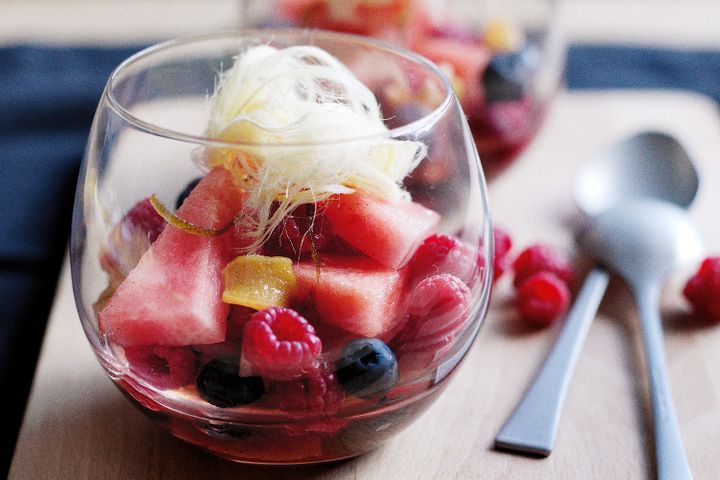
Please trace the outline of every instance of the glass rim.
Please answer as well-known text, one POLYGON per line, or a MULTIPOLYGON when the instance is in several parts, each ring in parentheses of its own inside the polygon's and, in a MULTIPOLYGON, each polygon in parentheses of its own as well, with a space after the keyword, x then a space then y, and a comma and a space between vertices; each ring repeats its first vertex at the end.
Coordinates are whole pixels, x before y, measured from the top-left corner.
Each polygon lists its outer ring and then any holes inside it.
POLYGON ((378 139, 401 137, 421 130, 425 126, 439 119, 452 103, 456 96, 447 75, 436 65, 424 57, 409 50, 375 39, 358 35, 303 28, 250 28, 183 37, 160 42, 140 50, 123 61, 113 70, 109 77, 103 94, 113 111, 138 130, 161 137, 217 148, 237 149, 242 147, 287 148, 342 145, 378 139), (443 90, 442 100, 429 112, 410 122, 382 132, 367 135, 315 142, 275 143, 239 141, 228 141, 201 135, 187 133, 164 127, 142 119, 130 112, 114 95, 115 88, 123 73, 132 66, 157 53, 206 41, 226 39, 265 39, 270 40, 274 37, 294 37, 299 38, 304 36, 311 41, 319 38, 364 46, 405 59, 429 71, 439 80, 443 90))

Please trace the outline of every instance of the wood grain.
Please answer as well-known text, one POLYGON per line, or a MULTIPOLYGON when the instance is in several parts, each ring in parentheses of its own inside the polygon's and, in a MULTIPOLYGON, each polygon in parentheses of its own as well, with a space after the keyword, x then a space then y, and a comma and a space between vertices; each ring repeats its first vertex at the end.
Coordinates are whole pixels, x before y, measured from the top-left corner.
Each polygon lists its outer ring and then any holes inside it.
MULTIPOLYGON (((556 328, 528 332, 517 321, 511 307, 512 290, 508 277, 498 282, 485 326, 449 388, 420 420, 376 452, 351 460, 317 467, 267 468, 231 464, 203 453, 158 430, 117 391, 96 362, 81 329, 73 303, 68 269, 66 264, 46 336, 29 404, 10 473, 10 479, 257 479, 311 478, 316 479, 435 479, 471 478, 636 479, 653 477, 648 398, 637 321, 628 292, 619 281, 614 280, 590 332, 567 397, 555 451, 549 458, 540 460, 492 451, 493 437, 521 395, 557 332, 556 328)), ((659 128, 675 134, 691 149, 702 175, 702 190, 692 210, 711 252, 720 253, 717 207, 720 203, 720 122, 715 105, 702 97, 670 92, 565 93, 558 99, 541 134, 522 159, 490 185, 491 207, 495 221, 513 233, 516 250, 539 240, 573 250, 572 229, 578 219, 571 201, 570 185, 574 173, 582 160, 609 143, 642 129, 659 128)), ((663 302, 669 374, 683 437, 696 479, 713 479, 720 470, 720 326, 702 327, 689 316, 679 292, 690 270, 679 272, 669 280, 663 302)))

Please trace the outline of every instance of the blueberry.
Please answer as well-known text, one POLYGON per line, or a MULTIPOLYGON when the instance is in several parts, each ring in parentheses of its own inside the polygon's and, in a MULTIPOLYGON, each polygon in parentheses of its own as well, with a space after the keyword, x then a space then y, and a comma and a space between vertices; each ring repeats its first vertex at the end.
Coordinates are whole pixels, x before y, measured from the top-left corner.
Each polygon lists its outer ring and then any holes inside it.
POLYGON ((223 408, 232 407, 251 403, 257 400, 264 393, 264 385, 261 377, 256 376, 244 377, 239 376, 238 359, 214 359, 204 366, 197 378, 197 387, 203 399, 216 406, 223 408))
POLYGON ((189 196, 190 192, 196 187, 201 180, 201 176, 189 182, 188 184, 184 189, 178 196, 176 202, 176 206, 175 204, 176 209, 180 208, 185 199, 189 196))
POLYGON ((369 397, 389 390, 396 382, 398 378, 397 362, 394 353, 386 344, 376 338, 360 338, 351 341, 345 345, 341 351, 340 357, 336 364, 336 376, 343 389, 349 394, 359 397, 369 397))
POLYGON ((512 101, 521 99, 526 93, 527 86, 539 65, 540 53, 537 47, 533 44, 527 44, 517 51, 509 53, 496 53, 482 75, 481 82, 488 102, 512 101))

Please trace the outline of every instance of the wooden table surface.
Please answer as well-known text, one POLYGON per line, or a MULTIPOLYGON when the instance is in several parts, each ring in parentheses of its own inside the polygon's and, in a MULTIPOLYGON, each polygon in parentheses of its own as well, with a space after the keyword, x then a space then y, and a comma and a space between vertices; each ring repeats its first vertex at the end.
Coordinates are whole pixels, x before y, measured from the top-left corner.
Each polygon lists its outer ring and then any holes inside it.
MULTIPOLYGON (((547 459, 528 458, 492 451, 492 439, 514 406, 557 333, 557 327, 533 332, 522 327, 513 314, 510 278, 504 278, 497 284, 487 321, 450 387, 419 421, 378 450, 355 459, 325 466, 296 468, 265 468, 226 463, 189 446, 158 429, 123 397, 99 367, 82 332, 72 299, 69 270, 66 264, 48 328, 32 392, 10 473, 10 479, 253 479, 314 478, 323 479, 470 478, 637 479, 654 477, 648 397, 638 326, 627 289, 614 279, 585 345, 568 394, 554 453, 547 459)), ((572 229, 578 219, 571 200, 571 180, 581 161, 607 144, 644 128, 659 128, 677 135, 693 153, 702 177, 701 191, 691 211, 705 238, 709 253, 720 254, 720 120, 716 106, 702 97, 670 92, 594 92, 563 94, 556 103, 540 135, 521 160, 490 184, 491 207, 495 221, 513 233, 515 252, 532 242, 543 241, 573 250, 572 229)), ((682 435, 696 479, 717 479, 720 466, 720 328, 700 325, 690 317, 679 292, 691 269, 675 274, 668 282, 663 300, 669 374, 682 435)))

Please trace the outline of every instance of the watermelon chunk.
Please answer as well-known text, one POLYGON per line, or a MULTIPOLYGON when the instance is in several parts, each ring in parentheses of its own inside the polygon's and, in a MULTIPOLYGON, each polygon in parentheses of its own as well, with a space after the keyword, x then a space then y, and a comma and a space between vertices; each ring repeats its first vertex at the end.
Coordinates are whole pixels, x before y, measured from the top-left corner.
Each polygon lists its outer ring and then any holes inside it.
MULTIPOLYGON (((233 251, 237 241, 233 229, 220 236, 208 237, 188 233, 169 224, 114 293, 98 316, 100 328, 111 341, 122 346, 149 345, 179 346, 217 343, 225 340, 226 322, 229 306, 221 301, 223 288, 222 269, 234 255, 233 251)), ((184 202, 176 215, 205 228, 219 228, 230 223, 243 205, 244 193, 236 185, 230 173, 222 167, 217 167, 207 174, 184 202)))
POLYGON ((338 196, 328 202, 325 212, 334 233, 356 249, 384 266, 393 269, 398 269, 405 264, 422 241, 434 232, 440 220, 439 214, 414 202, 391 202, 382 200, 359 190, 352 194, 338 196))
POLYGON ((329 324, 355 334, 366 337, 382 337, 386 334, 397 330, 401 315, 401 293, 404 283, 404 272, 386 268, 370 259, 360 256, 353 257, 325 254, 321 256, 320 275, 318 280, 316 266, 312 261, 302 261, 293 265, 297 283, 297 294, 300 299, 312 299, 322 322, 329 324))

